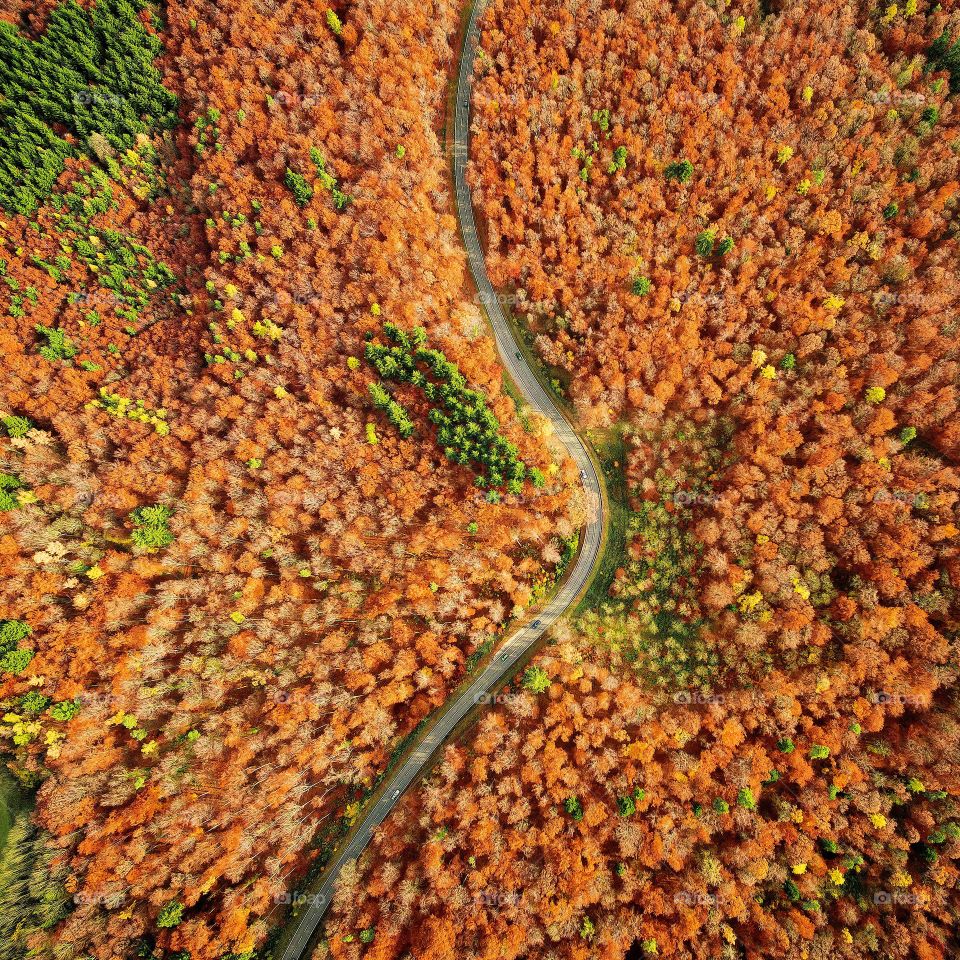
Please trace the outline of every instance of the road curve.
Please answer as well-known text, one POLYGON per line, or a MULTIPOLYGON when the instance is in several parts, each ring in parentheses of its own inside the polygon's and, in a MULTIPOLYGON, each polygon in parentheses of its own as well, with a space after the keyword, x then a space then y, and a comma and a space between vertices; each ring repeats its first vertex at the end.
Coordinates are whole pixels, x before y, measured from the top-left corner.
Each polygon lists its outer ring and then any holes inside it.
POLYGON ((453 147, 453 170, 458 215, 471 272, 492 326, 501 360, 529 404, 552 422, 556 434, 580 470, 585 489, 588 512, 578 555, 562 586, 533 621, 512 634, 497 650, 497 655, 445 709, 425 733, 415 749, 393 775, 378 801, 368 810, 349 843, 331 861, 320 889, 308 898, 300 921, 282 956, 282 960, 300 960, 332 898, 334 885, 344 864, 359 857, 373 833, 461 719, 478 703, 487 702, 487 697, 549 627, 566 612, 590 579, 601 548, 606 512, 601 481, 585 445, 551 399, 525 361, 488 276, 476 228, 471 195, 465 176, 469 152, 471 79, 483 0, 477 0, 471 11, 464 38, 457 78, 453 147))

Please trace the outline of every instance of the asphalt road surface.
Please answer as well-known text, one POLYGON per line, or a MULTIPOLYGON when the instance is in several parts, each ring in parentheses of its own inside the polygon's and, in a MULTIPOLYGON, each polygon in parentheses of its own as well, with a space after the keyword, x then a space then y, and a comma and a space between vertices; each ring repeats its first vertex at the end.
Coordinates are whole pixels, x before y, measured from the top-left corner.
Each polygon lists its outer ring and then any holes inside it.
POLYGON ((471 11, 458 71, 453 150, 455 192, 461 230, 475 284, 492 326, 501 360, 530 406, 551 420, 557 435, 580 470, 588 506, 588 519, 581 533, 581 550, 563 585, 534 620, 506 639, 491 662, 429 728, 416 748, 394 774, 378 802, 368 809, 349 843, 335 857, 319 890, 309 897, 294 936, 283 953, 283 960, 301 959, 332 897, 334 886, 344 863, 357 859, 369 842, 372 835, 453 729, 475 704, 487 702, 490 694, 536 641, 568 609, 590 577, 601 546, 605 518, 600 479, 584 445, 526 363, 487 275, 483 253, 478 239, 470 191, 466 183, 472 69, 478 37, 478 18, 484 3, 478 0, 471 11))

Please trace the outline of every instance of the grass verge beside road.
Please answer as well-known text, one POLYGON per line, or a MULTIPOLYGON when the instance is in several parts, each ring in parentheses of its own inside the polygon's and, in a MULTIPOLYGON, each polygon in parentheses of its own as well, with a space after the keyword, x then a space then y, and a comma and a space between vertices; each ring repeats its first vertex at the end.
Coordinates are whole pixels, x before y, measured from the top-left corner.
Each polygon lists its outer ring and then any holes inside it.
POLYGON ((631 511, 629 505, 625 469, 626 447, 623 434, 623 424, 618 424, 608 429, 586 431, 586 437, 600 466, 607 494, 608 521, 602 551, 589 586, 577 605, 574 616, 579 615, 599 605, 608 599, 609 590, 618 569, 625 566, 628 562, 627 533, 631 511))

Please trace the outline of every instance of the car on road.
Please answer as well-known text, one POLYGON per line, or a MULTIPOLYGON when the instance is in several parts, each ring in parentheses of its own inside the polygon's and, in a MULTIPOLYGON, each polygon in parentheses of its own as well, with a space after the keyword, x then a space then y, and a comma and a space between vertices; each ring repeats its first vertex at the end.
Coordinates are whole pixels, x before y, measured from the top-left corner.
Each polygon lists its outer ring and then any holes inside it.
POLYGON ((398 789, 396 790, 395 790, 392 796, 392 799, 395 800, 400 796, 401 791, 398 789))
POLYGON ((509 657, 509 652, 505 652, 507 653, 502 654, 500 658, 501 661, 506 661, 509 657))
POLYGON ((516 359, 521 360, 522 360, 522 356, 520 351, 516 351, 515 354, 516 359))
POLYGON ((531 628, 534 628, 539 627, 542 621, 538 619, 531 624, 531 628))

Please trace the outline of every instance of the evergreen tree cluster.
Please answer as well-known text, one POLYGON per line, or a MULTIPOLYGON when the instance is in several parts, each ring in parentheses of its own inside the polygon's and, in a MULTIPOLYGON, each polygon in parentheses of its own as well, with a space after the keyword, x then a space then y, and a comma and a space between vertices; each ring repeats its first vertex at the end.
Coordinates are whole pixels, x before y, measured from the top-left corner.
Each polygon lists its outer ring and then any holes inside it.
POLYGON ((177 98, 161 84, 161 77, 153 62, 160 52, 160 41, 146 30, 138 15, 144 4, 139 0, 100 0, 88 11, 73 0, 66 0, 52 11, 46 32, 36 40, 23 35, 12 24, 0 22, 0 206, 29 216, 49 193, 68 156, 88 152, 88 139, 97 134, 118 151, 131 147, 137 135, 158 127, 172 127, 176 121, 177 98), (69 133, 77 142, 66 141, 69 133))
POLYGON ((926 72, 937 71, 947 71, 949 75, 949 87, 951 95, 960 93, 960 39, 953 40, 948 31, 944 30, 940 36, 932 43, 927 52, 926 72))
POLYGON ((405 408, 391 397, 387 390, 380 384, 370 384, 369 389, 372 401, 377 408, 385 412, 390 422, 397 430, 401 437, 405 439, 413 435, 414 431, 414 426, 405 408))
POLYGON ((174 537, 168 526, 169 520, 172 516, 172 510, 164 505, 156 504, 137 508, 130 513, 129 517, 133 524, 131 539, 139 547, 149 550, 157 550, 168 546, 174 541, 174 537))
MULTIPOLYGON (((367 344, 365 356, 383 379, 399 383, 408 383, 418 388, 431 405, 429 419, 437 428, 437 439, 447 457, 461 466, 479 465, 480 472, 475 481, 477 486, 495 488, 506 486, 510 493, 520 493, 528 470, 519 457, 517 447, 501 435, 499 422, 482 393, 469 388, 457 365, 448 361, 444 352, 426 347, 426 332, 417 326, 409 335, 394 324, 386 322, 383 329, 392 346, 371 341, 367 344)), ((382 387, 376 386, 375 404, 384 408, 404 437, 413 433, 412 423, 408 432, 400 417, 407 417, 401 406, 396 412, 397 422, 386 405, 391 402, 382 387)))
POLYGON ((18 674, 28 665, 33 656, 32 651, 28 648, 20 646, 20 642, 27 639, 32 632, 30 626, 21 620, 0 620, 0 673, 11 673, 18 674))

